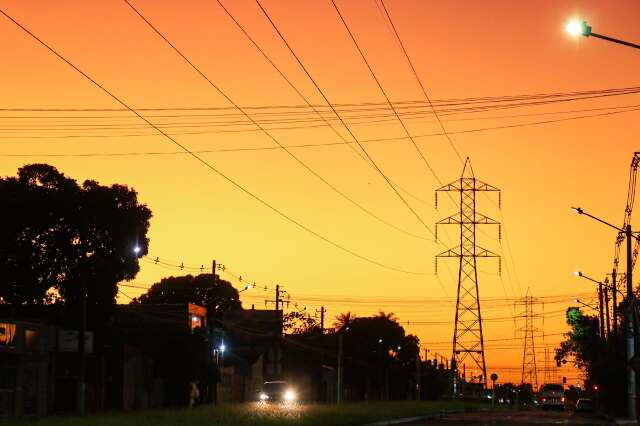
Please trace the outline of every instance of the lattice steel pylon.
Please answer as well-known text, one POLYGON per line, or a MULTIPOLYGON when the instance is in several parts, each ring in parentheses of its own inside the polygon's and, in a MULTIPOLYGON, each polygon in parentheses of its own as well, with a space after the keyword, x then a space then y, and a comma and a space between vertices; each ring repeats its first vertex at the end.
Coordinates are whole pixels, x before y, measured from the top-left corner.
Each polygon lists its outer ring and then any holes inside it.
POLYGON ((438 193, 443 192, 454 192, 459 193, 459 212, 452 215, 436 223, 436 240, 438 233, 438 225, 458 225, 460 230, 460 245, 436 255, 436 274, 437 274, 439 258, 459 258, 459 264, 456 309, 453 339, 452 362, 453 393, 458 394, 458 387, 459 375, 457 367, 470 358, 473 362, 482 372, 481 382, 486 386, 487 380, 478 280, 477 258, 498 258, 499 272, 501 269, 500 256, 487 249, 478 246, 476 240, 476 225, 497 225, 499 240, 501 235, 499 222, 476 211, 477 203, 476 196, 478 192, 496 192, 498 196, 498 203, 501 204, 500 189, 475 178, 469 158, 467 158, 460 178, 436 190, 436 209, 438 202, 438 193))
POLYGON ((534 313, 534 305, 543 303, 538 299, 534 298, 531 294, 529 287, 524 297, 514 302, 514 307, 516 311, 515 319, 519 318, 524 320, 524 326, 515 330, 524 333, 524 342, 522 368, 521 384, 529 383, 533 386, 534 392, 538 387, 538 382, 534 333, 542 330, 534 328, 534 318, 541 316, 538 314, 534 313), (520 308, 520 312, 517 311, 520 308))

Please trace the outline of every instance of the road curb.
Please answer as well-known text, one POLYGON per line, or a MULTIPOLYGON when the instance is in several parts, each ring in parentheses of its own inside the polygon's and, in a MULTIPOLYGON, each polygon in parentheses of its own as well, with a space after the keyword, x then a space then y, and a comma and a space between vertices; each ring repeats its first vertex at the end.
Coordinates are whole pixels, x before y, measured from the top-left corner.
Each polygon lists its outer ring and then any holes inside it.
POLYGON ((426 415, 394 419, 376 422, 367 424, 362 426, 389 426, 402 424, 445 417, 445 416, 453 414, 461 414, 471 412, 486 411, 486 409, 461 409, 459 410, 442 410, 439 412, 426 415))

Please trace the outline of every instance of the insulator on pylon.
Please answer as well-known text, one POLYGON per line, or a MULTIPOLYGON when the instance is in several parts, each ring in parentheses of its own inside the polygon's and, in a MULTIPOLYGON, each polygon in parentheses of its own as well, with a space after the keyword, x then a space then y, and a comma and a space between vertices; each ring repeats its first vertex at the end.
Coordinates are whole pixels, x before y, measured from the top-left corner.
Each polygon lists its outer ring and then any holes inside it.
POLYGON ((501 191, 499 191, 498 194, 498 206, 500 210, 501 208, 501 191))
POLYGON ((498 264, 499 268, 498 275, 501 276, 502 268, 501 266, 502 262, 501 263, 501 258, 498 258, 499 264, 499 266, 498 264))
POLYGON ((499 223, 498 228, 498 239, 500 243, 501 241, 501 234, 502 234, 501 230, 501 226, 499 223))
POLYGON ((435 195, 435 208, 437 211, 438 207, 438 193, 436 190, 435 195))

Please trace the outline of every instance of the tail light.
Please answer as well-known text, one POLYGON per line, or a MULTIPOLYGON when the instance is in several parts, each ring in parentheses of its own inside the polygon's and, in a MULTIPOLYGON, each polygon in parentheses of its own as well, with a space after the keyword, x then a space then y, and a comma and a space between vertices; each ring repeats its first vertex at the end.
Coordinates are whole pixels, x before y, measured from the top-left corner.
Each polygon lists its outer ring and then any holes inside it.
POLYGON ((565 397, 561 397, 561 402, 565 402, 565 397))

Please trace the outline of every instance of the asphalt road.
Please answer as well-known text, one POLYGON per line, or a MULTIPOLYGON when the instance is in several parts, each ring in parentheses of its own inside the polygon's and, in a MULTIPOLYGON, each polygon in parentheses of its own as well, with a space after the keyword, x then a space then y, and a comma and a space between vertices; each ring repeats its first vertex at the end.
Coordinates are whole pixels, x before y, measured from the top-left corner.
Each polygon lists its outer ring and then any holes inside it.
POLYGON ((596 415, 570 412, 521 411, 519 412, 485 412, 461 414, 448 416, 442 419, 407 424, 406 426, 434 426, 477 425, 515 425, 519 426, 551 424, 566 425, 613 425, 614 423, 596 415))

